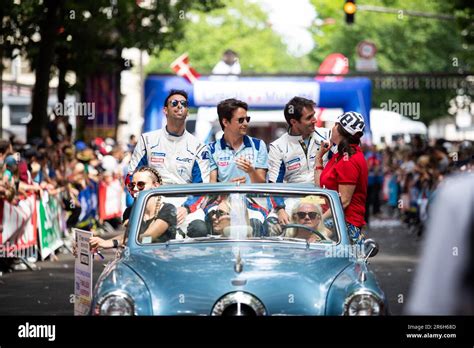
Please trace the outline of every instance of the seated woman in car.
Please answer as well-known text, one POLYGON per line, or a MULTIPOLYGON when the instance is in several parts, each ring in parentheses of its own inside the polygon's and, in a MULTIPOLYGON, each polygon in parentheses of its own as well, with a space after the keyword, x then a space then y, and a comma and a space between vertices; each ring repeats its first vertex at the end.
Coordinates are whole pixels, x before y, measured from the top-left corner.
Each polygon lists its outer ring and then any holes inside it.
MULTIPOLYGON (((332 240, 333 232, 325 227, 324 224, 322 211, 320 206, 312 200, 304 198, 299 204, 297 204, 293 210, 292 217, 292 224, 297 224, 306 226, 315 231, 319 232, 325 236, 327 240, 332 240)), ((316 234, 311 232, 310 230, 302 228, 295 228, 291 229, 287 229, 286 236, 291 237, 305 239, 310 243, 319 241, 322 239, 316 234)))

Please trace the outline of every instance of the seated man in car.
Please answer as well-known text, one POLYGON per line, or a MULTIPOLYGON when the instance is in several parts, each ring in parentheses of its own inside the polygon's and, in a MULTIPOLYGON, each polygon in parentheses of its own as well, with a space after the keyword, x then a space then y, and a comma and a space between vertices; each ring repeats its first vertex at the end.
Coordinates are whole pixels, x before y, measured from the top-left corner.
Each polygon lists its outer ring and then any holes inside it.
POLYGON ((263 222, 267 216, 268 212, 251 198, 246 196, 238 198, 235 200, 228 196, 220 196, 206 207, 206 220, 208 221, 210 233, 214 235, 227 235, 226 231, 228 231, 230 226, 241 225, 249 226, 249 237, 259 237, 263 235, 263 222))
POLYGON ((223 235, 223 232, 226 227, 230 226, 230 205, 224 200, 217 204, 214 208, 211 207, 208 212, 207 217, 210 227, 210 234, 215 235, 223 235))

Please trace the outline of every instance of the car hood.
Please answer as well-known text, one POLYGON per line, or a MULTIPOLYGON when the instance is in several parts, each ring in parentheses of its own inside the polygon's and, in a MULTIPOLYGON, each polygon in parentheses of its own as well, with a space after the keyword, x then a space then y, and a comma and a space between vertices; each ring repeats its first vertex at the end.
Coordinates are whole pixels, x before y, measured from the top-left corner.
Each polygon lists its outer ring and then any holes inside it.
POLYGON ((129 266, 143 279, 151 294, 155 314, 173 315, 178 314, 210 314, 214 305, 218 299, 229 292, 244 291, 256 296, 264 305, 268 314, 274 315, 283 314, 324 315, 327 292, 335 278, 345 268, 354 262, 347 258, 337 257, 328 257, 325 248, 317 249, 310 249, 301 244, 285 243, 249 242, 245 243, 233 242, 202 243, 172 245, 166 246, 146 246, 131 253, 124 261, 129 266), (239 258, 241 267, 240 273, 238 263, 239 258))

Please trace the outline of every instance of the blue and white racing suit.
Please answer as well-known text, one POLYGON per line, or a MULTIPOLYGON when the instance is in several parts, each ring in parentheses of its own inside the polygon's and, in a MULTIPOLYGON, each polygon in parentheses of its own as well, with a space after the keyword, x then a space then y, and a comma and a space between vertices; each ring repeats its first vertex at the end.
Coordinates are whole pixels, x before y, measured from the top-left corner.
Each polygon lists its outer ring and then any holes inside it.
MULTIPOLYGON (((134 150, 129 166, 128 173, 131 174, 138 168, 145 166, 153 167, 160 173, 164 185, 177 184, 202 183, 208 183, 210 174, 209 165, 209 153, 206 145, 200 143, 196 137, 185 130, 183 134, 179 136, 171 134, 164 128, 162 129, 142 134, 134 150)), ((194 212, 198 207, 202 198, 190 196, 182 205, 188 209, 188 212, 194 212)))
POLYGON ((205 183, 209 182, 209 153, 205 144, 201 144, 195 136, 186 131, 180 136, 172 135, 164 128, 162 129, 142 134, 134 150, 129 166, 128 174, 132 174, 137 168, 144 166, 149 166, 157 169, 160 174, 165 185, 174 184, 201 183, 205 183))
MULTIPOLYGON (((326 141, 330 139, 330 129, 326 128, 316 128, 313 134, 309 138, 305 143, 301 135, 297 136, 292 136, 287 132, 269 145, 269 160, 268 181, 274 183, 314 183, 314 170, 317 152, 319 151, 321 141, 326 141)), ((283 197, 275 197, 272 201, 273 206, 279 208, 285 208, 286 205, 283 197)), ((326 164, 328 160, 329 152, 324 155, 323 160, 326 164)))
MULTIPOLYGON (((275 183, 314 183, 314 171, 316 154, 319 150, 321 141, 327 141, 330 137, 330 129, 324 128, 316 128, 314 132, 311 136, 308 144, 304 144, 302 136, 292 136, 287 132, 269 145, 269 162, 268 181, 275 183), (307 150, 305 152, 305 145, 307 150)), ((325 153, 324 162, 327 162, 327 157, 328 153, 325 153)))

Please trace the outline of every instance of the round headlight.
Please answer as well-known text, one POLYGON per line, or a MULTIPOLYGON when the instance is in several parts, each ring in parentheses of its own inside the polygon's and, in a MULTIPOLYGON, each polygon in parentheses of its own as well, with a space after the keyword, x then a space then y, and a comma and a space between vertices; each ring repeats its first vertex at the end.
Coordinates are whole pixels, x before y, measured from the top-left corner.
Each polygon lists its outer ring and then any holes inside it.
POLYGON ((358 291, 347 298, 344 305, 344 315, 349 316, 375 316, 383 314, 383 304, 381 300, 376 296, 372 293, 368 291, 358 291))
POLYGON ((95 313, 96 315, 113 316, 130 316, 134 315, 134 304, 132 299, 126 294, 122 292, 115 292, 107 295, 100 300, 97 305, 95 313))

